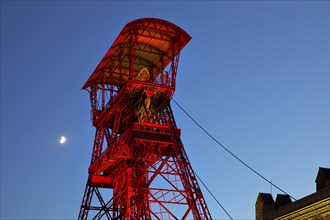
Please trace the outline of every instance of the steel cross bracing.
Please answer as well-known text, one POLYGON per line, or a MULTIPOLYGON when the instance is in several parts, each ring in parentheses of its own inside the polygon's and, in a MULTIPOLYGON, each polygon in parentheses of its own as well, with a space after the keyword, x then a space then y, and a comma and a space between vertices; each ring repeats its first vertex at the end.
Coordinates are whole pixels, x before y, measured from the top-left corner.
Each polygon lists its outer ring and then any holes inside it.
POLYGON ((176 125, 170 102, 175 90, 176 78, 180 51, 191 38, 182 29, 166 21, 148 18, 134 21, 127 25, 84 86, 89 91, 92 111, 91 120, 96 129, 90 166, 88 170, 89 175, 78 219, 189 219, 212 219, 204 198, 180 138, 181 131, 176 125), (119 45, 125 45, 124 49, 114 50, 119 45), (100 72, 103 67, 109 69, 100 72))

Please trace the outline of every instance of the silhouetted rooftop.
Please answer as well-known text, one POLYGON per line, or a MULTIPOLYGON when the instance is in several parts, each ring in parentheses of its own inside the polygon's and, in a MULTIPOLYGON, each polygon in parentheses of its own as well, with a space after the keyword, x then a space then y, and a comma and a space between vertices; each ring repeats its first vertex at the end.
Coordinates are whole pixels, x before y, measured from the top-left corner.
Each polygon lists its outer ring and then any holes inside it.
POLYGON ((259 194, 261 198, 265 205, 266 204, 274 204, 274 201, 272 195, 268 193, 259 193, 259 194))

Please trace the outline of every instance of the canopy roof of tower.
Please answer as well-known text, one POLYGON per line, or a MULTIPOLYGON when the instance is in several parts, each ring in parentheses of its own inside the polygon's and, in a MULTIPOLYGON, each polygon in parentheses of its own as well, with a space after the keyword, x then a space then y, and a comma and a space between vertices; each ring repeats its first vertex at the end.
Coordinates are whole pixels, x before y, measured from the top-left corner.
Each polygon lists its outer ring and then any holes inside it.
POLYGON ((115 85, 122 85, 126 83, 129 76, 130 68, 132 68, 131 72, 137 72, 146 67, 149 71, 151 75, 155 76, 161 72, 184 47, 191 39, 190 35, 179 27, 165 20, 154 18, 141 18, 126 24, 112 45, 82 88, 82 90, 94 85, 104 84, 115 85))

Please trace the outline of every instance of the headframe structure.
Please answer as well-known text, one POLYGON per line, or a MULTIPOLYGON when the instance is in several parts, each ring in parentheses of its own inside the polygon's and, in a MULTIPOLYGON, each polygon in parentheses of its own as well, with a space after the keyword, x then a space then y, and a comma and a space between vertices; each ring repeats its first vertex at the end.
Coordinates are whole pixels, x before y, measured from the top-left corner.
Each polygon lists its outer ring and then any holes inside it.
POLYGON ((176 85, 176 77, 180 52, 191 39, 189 35, 179 27, 165 20, 154 18, 141 18, 128 23, 121 32, 82 88, 87 90, 90 95, 92 123, 96 130, 87 182, 78 218, 82 220, 89 219, 189 219, 212 219, 199 185, 186 153, 180 137, 181 130, 177 127, 170 104, 176 85))

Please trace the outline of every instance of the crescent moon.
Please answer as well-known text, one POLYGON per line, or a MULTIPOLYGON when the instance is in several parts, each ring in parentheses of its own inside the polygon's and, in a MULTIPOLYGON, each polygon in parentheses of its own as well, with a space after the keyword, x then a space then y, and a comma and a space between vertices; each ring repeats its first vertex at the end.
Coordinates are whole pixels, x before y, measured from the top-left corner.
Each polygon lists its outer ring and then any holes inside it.
POLYGON ((63 136, 61 136, 60 140, 60 144, 64 144, 66 142, 66 138, 63 136))

